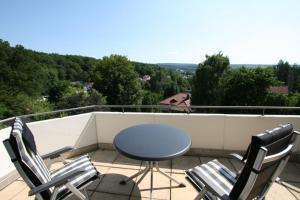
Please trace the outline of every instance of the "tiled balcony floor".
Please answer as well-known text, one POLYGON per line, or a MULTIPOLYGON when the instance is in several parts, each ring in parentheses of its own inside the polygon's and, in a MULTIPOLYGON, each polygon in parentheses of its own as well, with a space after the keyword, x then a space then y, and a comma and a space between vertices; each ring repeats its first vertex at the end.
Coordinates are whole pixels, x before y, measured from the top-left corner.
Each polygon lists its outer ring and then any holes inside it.
MULTIPOLYGON (((91 153, 89 153, 97 169, 103 174, 100 180, 96 181, 88 187, 89 193, 92 200, 130 200, 149 199, 150 179, 149 173, 140 184, 136 185, 134 181, 132 181, 125 185, 119 185, 120 180, 135 173, 140 169, 144 167, 144 163, 126 158, 114 151, 103 151, 99 150, 91 153)), ((177 187, 177 185, 171 182, 160 174, 154 171, 154 185, 153 198, 161 200, 165 199, 180 200, 186 199, 184 200, 194 199, 197 193, 196 189, 185 179, 184 170, 213 159, 209 157, 183 156, 171 161, 160 162, 161 169, 177 179, 183 181, 187 186, 183 188, 177 187)), ((300 199, 300 164, 292 163, 288 163, 281 177, 284 182, 280 184, 275 183, 269 192, 266 199, 275 200, 292 199, 290 200, 300 199)), ((19 179, 0 191, 0 199, 24 200, 31 199, 35 199, 32 197, 28 197, 28 188, 21 178, 19 179)), ((241 165, 236 161, 231 159, 219 158, 220 161, 232 170, 237 171, 241 165)), ((61 164, 59 163, 53 163, 51 169, 58 168, 61 164)), ((68 199, 77 199, 75 196, 68 199)))

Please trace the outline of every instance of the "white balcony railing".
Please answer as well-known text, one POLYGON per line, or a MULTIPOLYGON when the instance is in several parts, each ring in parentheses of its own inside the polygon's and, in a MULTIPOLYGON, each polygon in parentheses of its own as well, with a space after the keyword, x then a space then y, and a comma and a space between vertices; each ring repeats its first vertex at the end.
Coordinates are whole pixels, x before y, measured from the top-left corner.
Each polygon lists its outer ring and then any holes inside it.
MULTIPOLYGON (((158 123, 167 124, 181 128, 189 134, 192 140, 192 149, 191 153, 210 154, 220 154, 227 153, 231 151, 244 151, 249 143, 251 136, 261 132, 267 129, 271 129, 279 124, 292 123, 296 130, 300 130, 300 115, 244 115, 222 114, 191 114, 169 113, 140 113, 106 112, 93 112, 89 113, 34 122, 28 124, 34 134, 38 149, 41 155, 65 146, 73 146, 79 149, 83 149, 87 147, 97 148, 98 146, 103 147, 111 146, 113 139, 118 132, 125 128, 135 125, 145 123, 158 123)), ((0 147, 1 160, 0 175, 0 189, 17 177, 15 170, 2 143, 0 147)), ((7 138, 10 132, 10 127, 0 130, 0 137, 1 141, 7 138)), ((300 141, 298 141, 294 151, 295 157, 299 159, 300 151, 300 141)))

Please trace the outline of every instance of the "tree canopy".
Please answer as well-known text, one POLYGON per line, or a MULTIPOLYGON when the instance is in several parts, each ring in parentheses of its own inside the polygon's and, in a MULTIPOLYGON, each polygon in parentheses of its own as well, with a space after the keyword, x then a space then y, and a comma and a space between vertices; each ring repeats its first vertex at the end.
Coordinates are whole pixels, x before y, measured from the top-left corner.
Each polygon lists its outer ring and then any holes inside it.
POLYGON ((220 82, 222 92, 221 93, 221 105, 232 106, 253 106, 257 105, 260 106, 265 105, 266 98, 269 91, 270 86, 275 82, 275 77, 273 73, 270 69, 264 69, 259 67, 257 68, 247 68, 243 67, 236 69, 232 69, 227 72, 225 76, 223 76, 220 82))
POLYGON ((158 104, 163 99, 171 96, 179 92, 192 92, 192 105, 234 105, 241 106, 258 105, 281 106, 300 106, 300 67, 295 64, 291 66, 287 61, 280 60, 277 65, 272 66, 248 68, 244 67, 238 68, 230 67, 229 58, 220 52, 213 55, 206 55, 206 60, 199 64, 194 74, 189 71, 189 73, 163 68, 156 64, 141 63, 128 60, 125 56, 117 55, 105 56, 101 59, 72 55, 49 54, 30 50, 18 45, 11 47, 9 43, 0 39, 0 118, 39 112, 97 104, 116 104, 143 105, 158 104), (288 93, 275 93, 270 90, 271 86, 281 86, 288 87, 288 93))
POLYGON ((225 74, 229 67, 230 62, 228 57, 224 56, 220 51, 219 53, 211 56, 206 55, 206 60, 202 63, 199 64, 193 79, 192 90, 192 100, 193 104, 198 105, 216 105, 219 100, 220 90, 219 92, 220 86, 220 80, 224 74, 225 74))
POLYGON ((141 84, 138 78, 138 74, 135 72, 133 67, 131 63, 126 57, 118 55, 112 55, 108 57, 106 55, 96 63, 96 66, 93 72, 94 87, 107 98, 108 104, 129 105, 133 104, 141 104, 142 99, 141 92, 141 84))

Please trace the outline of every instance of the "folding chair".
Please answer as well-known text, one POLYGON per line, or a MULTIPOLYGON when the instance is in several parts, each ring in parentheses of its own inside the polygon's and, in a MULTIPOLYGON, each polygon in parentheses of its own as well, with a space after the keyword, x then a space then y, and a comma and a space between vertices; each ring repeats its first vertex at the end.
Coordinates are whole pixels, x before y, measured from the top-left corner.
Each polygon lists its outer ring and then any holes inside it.
POLYGON ((84 200, 89 199, 86 188, 90 184, 97 178, 99 178, 100 174, 95 168, 88 155, 82 156, 69 163, 62 159, 64 166, 54 171, 50 172, 42 159, 51 159, 61 157, 61 154, 72 149, 69 147, 64 148, 48 154, 42 157, 38 153, 32 132, 30 130, 25 123, 23 123, 21 119, 16 118, 12 126, 12 130, 9 139, 7 139, 3 142, 15 167, 30 189, 29 196, 35 195, 36 199, 43 200, 62 200, 72 195, 76 195, 80 199, 84 200))
POLYGON ((186 174, 189 179, 200 191, 196 198, 197 199, 218 199, 232 200, 239 199, 264 199, 268 191, 272 184, 280 174, 285 166, 290 156, 294 144, 299 133, 293 130, 293 126, 290 124, 286 124, 252 137, 252 140, 244 157, 244 159, 240 156, 236 154, 233 154, 234 157, 243 163, 243 167, 240 172, 236 174, 223 165, 216 159, 204 164, 195 167, 186 171, 186 174))

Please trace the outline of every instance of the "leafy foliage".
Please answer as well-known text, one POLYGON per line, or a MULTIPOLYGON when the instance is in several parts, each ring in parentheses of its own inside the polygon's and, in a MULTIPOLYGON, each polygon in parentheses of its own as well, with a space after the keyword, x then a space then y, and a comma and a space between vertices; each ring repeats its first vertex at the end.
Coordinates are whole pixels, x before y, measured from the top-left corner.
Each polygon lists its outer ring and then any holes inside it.
POLYGON ((130 105, 131 104, 141 104, 142 99, 141 92, 141 84, 138 78, 138 74, 135 72, 133 67, 131 63, 126 57, 117 55, 112 55, 108 57, 104 57, 98 61, 94 70, 94 76, 93 80, 95 89, 96 89, 104 95, 107 96, 107 100, 108 104, 130 105))
POLYGON ((182 75, 175 71, 169 70, 159 67, 159 65, 151 64, 147 64, 143 63, 133 62, 134 67, 136 72, 138 73, 141 78, 145 75, 149 75, 151 77, 150 81, 147 81, 142 83, 142 88, 149 91, 154 93, 155 94, 160 94, 162 98, 166 98, 170 96, 174 95, 179 92, 189 92, 191 89, 190 83, 188 79, 184 78, 182 75))
POLYGON ((101 93, 97 92, 97 91, 93 89, 88 92, 81 91, 79 92, 74 93, 67 96, 62 97, 62 99, 57 103, 56 108, 59 109, 74 108, 83 106, 88 105, 99 105, 106 104, 106 100, 101 93))
POLYGON ((30 113, 47 111, 52 110, 61 98, 71 92, 69 87, 71 81, 78 81, 85 82, 90 80, 91 71, 96 59, 87 57, 77 56, 64 56, 56 54, 49 54, 37 52, 26 49, 20 45, 11 48, 9 43, 0 39, 0 117, 2 118, 30 113))
POLYGON ((7 42, 0 39, 0 118, 59 109, 98 104, 122 104, 145 105, 158 104, 163 99, 180 92, 192 92, 192 105, 258 105, 281 106, 300 106, 300 69, 298 65, 291 66, 288 62, 281 60, 274 67, 238 68, 230 68, 229 58, 220 53, 213 55, 207 55, 205 61, 199 64, 196 73, 176 71, 163 68, 156 64, 151 64, 129 61, 126 57, 119 55, 106 56, 98 60, 94 58, 72 55, 47 54, 26 49, 20 45, 13 47, 7 42), (289 94, 279 94, 270 92, 270 86, 288 86, 289 94), (145 75, 150 79, 142 79, 145 75))
POLYGON ((192 97, 192 103, 196 105, 217 105, 219 100, 218 100, 220 92, 220 80, 224 75, 228 69, 230 63, 229 58, 225 56, 220 52, 218 54, 210 56, 206 55, 206 60, 202 63, 200 63, 197 69, 193 80, 192 97))
POLYGON ((275 80, 274 74, 270 69, 266 68, 249 68, 241 67, 243 68, 233 69, 229 70, 226 75, 222 77, 221 83, 222 89, 221 101, 221 105, 240 106, 245 106, 264 105, 268 94, 269 88, 275 80))

